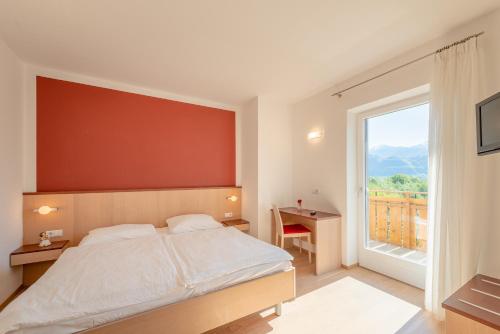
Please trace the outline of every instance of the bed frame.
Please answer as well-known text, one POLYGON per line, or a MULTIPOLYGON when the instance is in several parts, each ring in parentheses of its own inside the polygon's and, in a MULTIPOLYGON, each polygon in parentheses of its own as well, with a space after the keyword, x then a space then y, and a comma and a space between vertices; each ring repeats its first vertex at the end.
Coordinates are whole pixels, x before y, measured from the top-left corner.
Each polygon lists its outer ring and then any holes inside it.
MULTIPOLYGON (((233 212, 233 218, 239 218, 241 214, 241 187, 217 187, 208 188, 84 192, 46 193, 25 193, 23 197, 23 238, 25 244, 36 243, 40 232, 55 229, 64 229, 64 235, 61 239, 68 239, 71 245, 76 245, 91 229, 118 224, 131 223, 139 224, 144 223, 152 224, 158 227, 165 226, 165 219, 172 216, 189 213, 207 213, 222 221, 226 212, 233 212), (43 205, 59 208, 56 212, 46 215, 34 214, 33 210, 43 205), (233 202, 226 198, 235 194, 240 200, 233 202)), ((218 327, 251 314, 274 307, 276 314, 280 316, 282 303, 295 298, 295 269, 276 273, 176 303, 160 307, 85 330, 79 333, 103 334, 118 333, 122 334, 201 333, 218 327)))
POLYGON ((207 188, 194 188, 106 191, 72 192, 49 192, 23 193, 23 240, 24 244, 38 243, 40 232, 49 230, 64 229, 64 236, 52 240, 69 240, 71 245, 77 245, 84 236, 91 230, 96 228, 119 224, 152 224, 156 227, 164 227, 166 218, 178 215, 192 213, 208 213, 218 220, 224 220, 224 213, 231 212, 234 219, 241 217, 241 187, 209 187, 207 188), (44 216, 32 211, 44 205, 59 209, 44 216), (233 195, 237 196, 238 200, 234 203, 226 198, 233 195))
POLYGON ((296 294, 295 287, 295 269, 277 273, 183 301, 144 312, 80 332, 87 334, 133 334, 137 333, 146 334, 155 334, 170 333, 183 334, 202 333, 254 313, 270 308, 274 306, 276 315, 281 315, 282 303, 294 299, 296 294))

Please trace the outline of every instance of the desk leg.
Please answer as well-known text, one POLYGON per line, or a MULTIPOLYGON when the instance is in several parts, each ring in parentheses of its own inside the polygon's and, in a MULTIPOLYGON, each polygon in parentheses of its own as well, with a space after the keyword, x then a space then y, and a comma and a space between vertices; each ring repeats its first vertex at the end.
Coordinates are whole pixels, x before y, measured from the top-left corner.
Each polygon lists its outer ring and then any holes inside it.
POLYGON ((315 270, 317 275, 318 275, 340 268, 341 264, 341 218, 335 218, 333 219, 317 221, 315 225, 316 233, 316 257, 315 270))
POLYGON ((279 247, 279 237, 277 232, 275 218, 274 219, 274 215, 271 211, 271 233, 272 237, 274 234, 275 238, 275 241, 274 245, 279 247))

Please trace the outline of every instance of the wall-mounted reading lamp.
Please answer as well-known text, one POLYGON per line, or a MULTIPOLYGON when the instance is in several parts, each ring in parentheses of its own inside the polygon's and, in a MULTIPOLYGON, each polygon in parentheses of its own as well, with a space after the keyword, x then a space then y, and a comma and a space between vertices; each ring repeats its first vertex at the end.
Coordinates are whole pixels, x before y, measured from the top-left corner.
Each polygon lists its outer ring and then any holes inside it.
POLYGON ((235 202, 239 199, 238 198, 236 195, 230 195, 232 196, 227 196, 226 199, 230 201, 235 202))
POLYGON ((323 131, 319 130, 312 130, 314 131, 310 131, 307 136, 308 140, 312 142, 319 141, 323 136, 323 131))
POLYGON ((38 213, 42 215, 46 215, 52 212, 54 212, 58 210, 58 208, 54 208, 47 206, 42 206, 38 208, 33 210, 33 212, 38 213))

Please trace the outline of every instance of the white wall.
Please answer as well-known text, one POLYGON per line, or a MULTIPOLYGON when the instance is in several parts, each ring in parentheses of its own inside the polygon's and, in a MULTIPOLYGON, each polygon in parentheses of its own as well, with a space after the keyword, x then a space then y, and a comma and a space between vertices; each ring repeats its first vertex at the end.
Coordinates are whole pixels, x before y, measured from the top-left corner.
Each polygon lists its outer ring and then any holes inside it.
MULTIPOLYGON (((304 207, 325 211, 339 211, 345 219, 346 213, 346 199, 345 195, 346 183, 345 176, 346 172, 345 163, 346 150, 345 145, 346 125, 345 114, 337 114, 334 110, 336 101, 326 92, 301 102, 293 107, 292 122, 292 141, 293 151, 292 160, 293 198, 302 198, 304 207), (313 142, 308 141, 307 134, 314 129, 323 130, 323 138, 319 141, 313 142), (315 189, 319 190, 319 194, 312 194, 315 189)), ((347 253, 343 252, 343 259, 347 253)))
MULTIPOLYGON (((356 218, 352 209, 351 198, 347 197, 348 189, 352 194, 352 187, 356 187, 352 177, 353 170, 348 170, 348 158, 355 154, 347 142, 347 111, 352 108, 429 83, 431 79, 432 58, 421 61, 345 93, 341 99, 330 95, 340 89, 359 82, 435 50, 442 46, 474 33, 485 30, 486 34, 480 37, 480 46, 484 53, 484 63, 488 69, 485 73, 482 97, 486 97, 500 90, 500 10, 461 26, 444 36, 397 57, 336 87, 329 89, 297 103, 292 106, 293 160, 293 197, 303 197, 306 206, 327 210, 337 208, 343 216, 342 262, 347 265, 355 264, 358 258, 356 240, 356 218), (315 144, 309 143, 305 138, 308 131, 316 127, 323 128, 325 133, 324 140, 315 144), (320 195, 311 195, 314 188, 319 188, 320 195)), ((497 257, 500 252, 500 212, 494 207, 500 195, 500 154, 477 158, 486 164, 487 186, 485 190, 490 201, 484 204, 484 209, 489 215, 490 232, 486 237, 484 257, 482 257, 480 271, 500 276, 500 262, 497 257)))
POLYGON ((241 126, 240 113, 240 107, 223 104, 213 101, 147 88, 108 80, 101 78, 88 76, 27 64, 25 68, 24 76, 25 88, 24 92, 25 96, 25 102, 23 128, 24 135, 23 138, 23 190, 26 192, 32 192, 36 191, 36 76, 42 76, 85 84, 155 97, 167 99, 233 111, 236 113, 236 185, 241 185, 241 135, 240 131, 241 126))
POLYGON ((258 176, 258 192, 259 196, 258 201, 259 220, 258 237, 263 240, 269 242, 273 241, 271 237, 271 210, 273 203, 279 207, 290 205, 292 197, 292 184, 291 180, 292 170, 291 123, 290 111, 287 105, 282 102, 274 100, 266 96, 259 96, 258 111, 258 176))
POLYGON ((250 233, 260 239, 271 242, 271 211, 272 205, 285 206, 289 205, 291 200, 291 156, 292 152, 291 143, 291 121, 289 108, 283 103, 264 96, 260 96, 253 99, 242 108, 242 151, 242 214, 244 219, 250 221, 250 233))
MULTIPOLYGON (((500 211, 498 207, 500 196, 500 153, 489 155, 478 158, 483 162, 484 173, 483 178, 483 185, 485 189, 484 198, 487 198, 482 209, 486 212, 487 232, 484 236, 485 239, 484 246, 480 260, 479 272, 496 277, 500 277, 500 211)), ((483 39, 482 44, 484 48, 484 65, 483 72, 484 84, 482 88, 482 97, 488 97, 500 91, 500 9, 483 20, 482 22, 475 23, 486 32, 483 39)))
POLYGON ((22 94, 23 90, 22 83, 22 65, 13 52, 0 40, 0 158, 0 249, 0 304, 20 286, 22 280, 20 268, 12 269, 9 264, 9 253, 22 244, 22 114, 23 104, 22 94))
POLYGON ((240 113, 241 117, 241 164, 242 206, 242 218, 250 221, 250 233, 254 236, 258 237, 258 98, 256 97, 246 104, 242 109, 240 113))

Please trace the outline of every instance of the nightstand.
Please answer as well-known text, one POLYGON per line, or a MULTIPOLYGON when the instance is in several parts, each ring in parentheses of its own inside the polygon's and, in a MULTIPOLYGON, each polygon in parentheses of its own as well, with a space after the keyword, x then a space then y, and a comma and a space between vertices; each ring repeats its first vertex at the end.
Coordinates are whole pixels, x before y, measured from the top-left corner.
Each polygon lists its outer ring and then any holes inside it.
POLYGON ((61 241, 53 241, 51 245, 46 247, 41 247, 37 244, 23 245, 10 254, 10 265, 13 266, 23 265, 23 285, 29 286, 45 273, 45 272, 69 245, 69 240, 63 240, 61 241))
POLYGON ((234 219, 232 220, 223 221, 221 222, 224 226, 229 227, 234 227, 242 231, 246 232, 250 230, 249 222, 243 219, 234 219))

